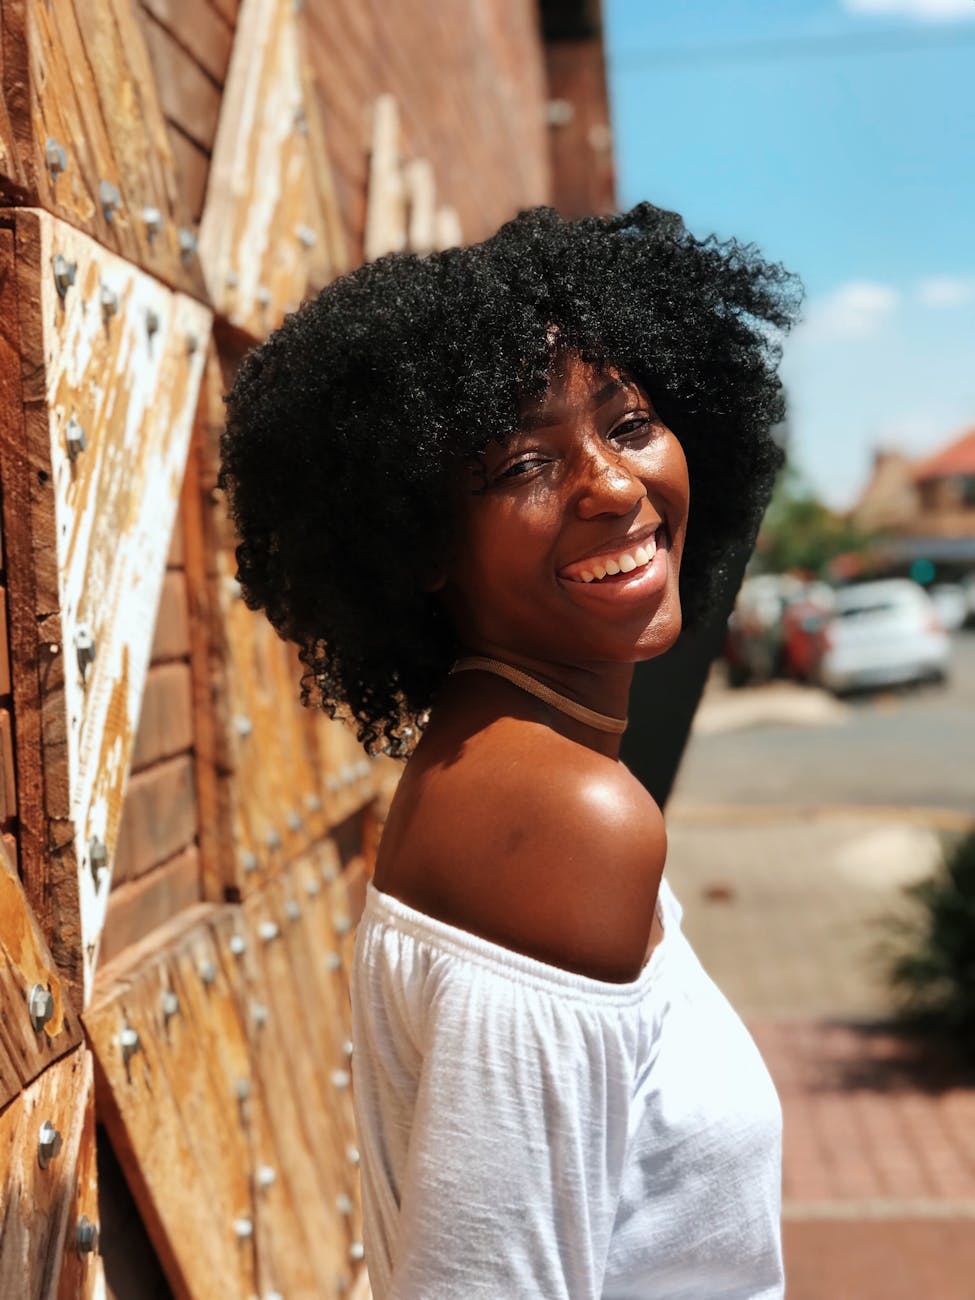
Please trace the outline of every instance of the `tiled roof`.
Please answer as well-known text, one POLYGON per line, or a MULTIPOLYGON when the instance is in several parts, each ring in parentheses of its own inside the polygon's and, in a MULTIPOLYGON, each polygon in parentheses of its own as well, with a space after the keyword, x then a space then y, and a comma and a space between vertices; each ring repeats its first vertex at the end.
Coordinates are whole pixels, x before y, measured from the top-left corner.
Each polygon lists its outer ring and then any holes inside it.
POLYGON ((916 464, 911 472, 915 482, 961 475, 975 475, 975 427, 951 444, 916 464))

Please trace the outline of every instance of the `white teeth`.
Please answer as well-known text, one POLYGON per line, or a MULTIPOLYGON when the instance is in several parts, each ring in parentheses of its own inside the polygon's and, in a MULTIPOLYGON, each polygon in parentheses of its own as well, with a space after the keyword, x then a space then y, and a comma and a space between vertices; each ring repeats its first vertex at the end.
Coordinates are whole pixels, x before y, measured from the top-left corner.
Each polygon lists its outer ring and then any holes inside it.
POLYGON ((605 577, 607 573, 606 568, 601 564, 597 564, 592 568, 596 579, 601 579, 605 577))
POLYGON ((606 563, 605 567, 607 575, 614 575, 622 571, 620 566, 614 559, 609 559, 606 563))
POLYGON ((593 581, 595 576, 592 572, 587 571, 583 571, 580 575, 581 580, 588 583, 593 581))

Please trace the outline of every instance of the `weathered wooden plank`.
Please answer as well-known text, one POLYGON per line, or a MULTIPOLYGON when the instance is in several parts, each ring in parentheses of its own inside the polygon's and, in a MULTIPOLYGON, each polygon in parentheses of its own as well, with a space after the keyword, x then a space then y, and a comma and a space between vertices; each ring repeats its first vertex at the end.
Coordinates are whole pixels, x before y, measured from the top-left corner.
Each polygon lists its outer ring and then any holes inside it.
POLYGON ((57 968, 26 899, 17 874, 16 863, 10 860, 6 846, 0 843, 0 1007, 0 1108, 10 1102, 23 1086, 81 1041, 81 1026, 74 1011, 67 1002, 57 968))
POLYGON ((205 150, 211 148, 216 132, 221 100, 220 89, 165 28, 158 23, 150 13, 142 24, 152 65, 155 71, 163 114, 188 137, 205 150))
POLYGON ((7 596, 5 587, 0 587, 0 695, 5 695, 11 693, 10 658, 7 625, 7 596))
POLYGON ((141 0, 141 8, 149 14, 185 48, 189 57, 199 64, 217 85, 223 85, 229 63, 234 32, 233 25, 211 7, 196 0, 141 0))
POLYGON ((327 155, 315 97, 310 92, 301 53, 298 21, 292 0, 246 0, 241 7, 211 163, 206 202, 200 229, 200 258, 211 300, 232 324, 260 338, 297 307, 310 288, 326 284, 342 267, 336 263, 337 208, 327 201, 327 155))
POLYGON ((99 956, 99 962, 111 961, 128 947, 144 938, 180 912, 199 902, 202 897, 200 855, 196 845, 191 845, 174 858, 135 880, 125 881, 113 888, 109 897, 99 956))
MULTIPOLYGON (((173 293, 69 227, 40 212, 16 213, 18 293, 25 441, 20 460, 28 467, 33 612, 38 636, 24 669, 42 657, 39 671, 45 828, 34 825, 21 847, 27 894, 51 905, 51 947, 67 978, 90 984, 106 900, 135 730, 150 652, 149 636, 160 596, 210 324, 210 313, 190 299, 173 293), (76 266, 75 281, 60 295, 53 272, 55 255, 76 266), (40 848, 48 834, 59 847, 56 855, 40 848)), ((18 786, 37 780, 38 755, 18 744, 18 786)), ((22 716, 15 689, 15 720, 19 728, 22 716)))
POLYGON ((133 772, 192 748, 194 733, 193 705, 191 671, 188 662, 153 663, 147 675, 139 721, 131 762, 133 772))
POLYGON ((407 248, 407 202, 401 163, 399 115, 395 98, 388 93, 378 97, 374 105, 364 246, 365 260, 370 261, 390 252, 407 248))
POLYGON ((203 287, 196 258, 180 249, 180 229, 189 229, 189 217, 180 199, 165 125, 144 41, 126 0, 53 0, 41 5, 27 0, 8 0, 4 3, 2 76, 16 166, 3 176, 22 187, 21 200, 41 206, 97 238, 102 244, 180 288, 199 294, 203 287))
MULTIPOLYGON (((74 1181, 74 1194, 68 1217, 69 1226, 65 1248, 62 1253, 57 1300, 102 1300, 105 1294, 103 1267, 99 1249, 101 1230, 97 1176, 94 1092, 89 1065, 89 1075, 85 1088, 84 1111, 74 1181)), ((85 1052, 90 1064, 90 1054, 85 1052)))
POLYGON ((203 212, 210 162, 210 153, 183 133, 179 128, 170 124, 170 142, 181 192, 191 220, 198 225, 203 212))
POLYGON ((194 839, 198 821, 195 797, 194 757, 191 752, 164 761, 131 776, 127 783, 123 809, 118 829, 112 879, 117 883, 138 878, 186 848, 194 839))
MULTIPOLYGON (((79 1205, 92 1206, 90 1182, 91 1055, 80 1046, 68 1056, 50 1066, 0 1114, 0 1288, 0 1295, 25 1300, 54 1300, 62 1273, 62 1257, 76 1251, 79 1205), (79 1168, 84 1187, 76 1191, 79 1168)), ((72 1298, 96 1294, 100 1284, 100 1260, 91 1254, 72 1271, 84 1289, 68 1293, 72 1298)))
POLYGON ((156 663, 166 660, 185 659, 189 651, 188 607, 185 574, 179 570, 168 570, 163 577, 155 617, 153 636, 150 652, 151 662, 156 663))
MULTIPOLYGON (((212 909, 204 906, 191 910, 105 968, 84 1021, 96 1059, 97 1106, 170 1285, 179 1297, 251 1294, 250 1245, 241 1251, 233 1220, 242 1208, 228 1201, 226 1169, 216 1138, 222 1124, 206 1061, 207 1043, 193 1041, 193 1012, 187 988, 174 986, 172 959, 205 930, 212 909)), ((219 970, 213 970, 214 984, 221 978, 219 970)))

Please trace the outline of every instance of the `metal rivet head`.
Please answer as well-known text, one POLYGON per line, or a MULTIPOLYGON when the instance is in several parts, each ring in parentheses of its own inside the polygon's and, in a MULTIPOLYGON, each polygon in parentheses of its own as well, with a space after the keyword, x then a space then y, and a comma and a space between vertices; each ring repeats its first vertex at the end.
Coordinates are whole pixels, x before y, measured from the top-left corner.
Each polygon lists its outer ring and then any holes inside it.
POLYGON ((251 1085, 249 1080, 245 1077, 240 1077, 235 1080, 234 1090, 237 1100, 241 1102, 248 1100, 251 1094, 251 1085))
POLYGON ((240 598, 242 590, 240 582, 235 577, 229 577, 226 582, 226 588, 229 595, 233 598, 240 598))
POLYGON ((119 1043, 123 1058, 126 1062, 141 1050, 141 1042, 138 1031, 129 1026, 125 1026, 119 1034, 119 1043))
POLYGON ((97 883, 102 872, 107 870, 107 845, 97 836, 92 836, 89 841, 89 861, 91 873, 97 883))
POLYGON ((263 920, 258 927, 258 933, 260 938, 267 943, 272 941, 279 935, 279 926, 272 920, 263 920))
POLYGON ((291 810, 287 816, 287 824, 289 829, 294 832, 301 829, 303 822, 300 813, 296 810, 291 810))
POLYGON ((254 1229, 252 1220, 242 1217, 235 1220, 233 1225, 235 1236, 240 1240, 246 1240, 252 1237, 254 1229))
POLYGON ((354 1241, 350 1244, 349 1251, 349 1255, 352 1260, 359 1261, 364 1258, 364 1247, 362 1242, 354 1241))
POLYGON ((346 1156, 350 1163, 357 1166, 360 1162, 360 1154, 358 1148, 353 1144, 348 1144, 346 1148, 346 1156))
POLYGON ((350 1075, 348 1071, 337 1069, 332 1072, 331 1079, 333 1086, 338 1089, 343 1089, 348 1087, 351 1081, 350 1075))
POLYGON ((40 1128, 38 1142, 38 1160, 41 1168, 45 1169, 61 1150, 62 1140, 60 1132, 48 1121, 44 1121, 40 1128))
POLYGON ((316 232, 311 227, 303 223, 297 226, 295 230, 295 235, 304 248, 309 249, 315 245, 317 239, 316 232))
POLYGON ((309 812, 316 812, 321 810, 322 804, 320 797, 314 793, 309 793, 305 799, 305 806, 309 812))
POLYGON ((285 903, 285 913, 288 919, 293 922, 298 920, 301 915, 301 908, 297 901, 293 899, 288 899, 285 903))
POLYGON ((199 345, 199 341, 195 333, 191 331, 186 334, 186 348, 188 356, 193 356, 196 352, 199 345))
POLYGON ((348 1216, 352 1214, 354 1210, 354 1204, 351 1197, 344 1193, 340 1193, 336 1199, 336 1207, 338 1212, 344 1216, 348 1216))
POLYGON ((52 178, 55 179, 66 170, 67 163, 66 152, 63 146, 53 137, 48 137, 45 146, 45 161, 52 178))
POLYGON ((184 265, 188 265, 197 250, 198 242, 197 237, 194 232, 186 228, 180 228, 178 235, 178 242, 181 259, 184 265))
POLYGON ((347 1039, 343 1042, 342 1049, 343 1053, 348 1057, 352 1056, 354 1052, 354 1043, 352 1039, 347 1039))
POLYGON ((103 316, 107 321, 117 314, 119 307, 119 300, 117 292, 104 282, 100 285, 100 303, 103 316))
POLYGON ((341 936, 349 932, 352 927, 352 921, 347 915, 339 914, 333 918, 333 927, 336 933, 341 936))
POLYGON ((31 988, 28 999, 28 1007, 31 1024, 35 1032, 39 1032, 50 1022, 54 1015, 55 1005, 53 996, 48 987, 36 982, 31 988))
POLYGON ((207 957, 200 964, 198 968, 198 973, 201 980, 206 986, 212 985, 216 981, 217 971, 214 962, 207 957))
POLYGON ((370 762, 364 758, 357 763, 357 771, 360 778, 366 778, 370 773, 370 762))
POLYGON ((257 856, 252 851, 247 851, 242 854, 241 862, 242 868, 245 873, 251 873, 257 870, 258 864, 257 856))
POLYGON ((180 1006, 178 995, 172 989, 165 989, 161 995, 161 1008, 164 1021, 167 1021, 179 1012, 180 1006))
POLYGON ((256 294, 256 299, 258 303, 262 308, 266 308, 270 305, 272 296, 270 290, 265 286, 262 285, 258 287, 256 294))
POLYGON ((328 969, 333 972, 338 971, 341 967, 342 963, 340 955, 334 951, 330 951, 325 954, 325 963, 328 969))
POLYGON ((256 1171, 256 1177, 257 1185, 261 1188, 267 1188, 271 1186, 275 1183, 277 1175, 274 1167, 269 1165, 259 1165, 256 1171))
POLYGON ((230 938, 228 944, 229 949, 232 955, 239 957, 245 953, 247 945, 244 936, 238 933, 234 933, 230 938))
POLYGON ((147 333, 151 338, 158 332, 160 324, 160 319, 158 313, 151 308, 146 311, 146 327, 147 333))
POLYGON ((77 1250, 81 1254, 91 1253, 97 1250, 99 1234, 98 1226, 87 1218, 83 1214, 78 1220, 75 1237, 77 1250))
POLYGON ((68 421, 66 428, 66 440, 69 457, 73 460, 86 448, 86 440, 84 430, 75 417, 71 416, 68 421))
POLYGON ((307 895, 312 898, 316 897, 320 892, 320 886, 317 880, 310 878, 305 881, 304 887, 307 895))
POLYGON ((84 677, 89 666, 94 662, 96 654, 96 642, 90 631, 85 626, 80 626, 75 630, 74 641, 79 669, 84 677))
POLYGON ((282 843, 282 838, 279 831, 275 828, 270 828, 266 834, 265 841, 268 848, 272 850, 279 848, 282 843))
POLYGON ((339 778, 334 774, 329 774, 325 779, 325 783, 327 790, 331 793, 335 793, 339 789, 340 783, 339 778))
POLYGON ((245 715, 236 715, 234 724, 238 735, 245 737, 251 734, 253 730, 253 724, 249 717, 245 715))
POLYGON ((295 129, 298 133, 303 135, 308 133, 308 124, 306 111, 303 105, 299 105, 295 110, 294 117, 294 125, 295 129))
POLYGON ((228 271, 225 281, 227 288, 233 289, 237 287, 239 283, 239 278, 236 272, 232 271, 228 271))
POLYGON ((106 221, 112 223, 121 205, 121 197, 118 189, 106 180, 102 180, 99 186, 99 198, 106 221))
POLYGON ((356 768, 351 764, 347 764, 343 766, 341 773, 341 780, 343 784, 347 785, 352 783, 356 777, 356 768))
POLYGON ((162 229, 163 223, 163 218, 159 208, 148 206, 143 208, 142 217, 145 226, 147 238, 151 244, 162 229))
POLYGON ((322 870, 323 880, 327 883, 333 883, 338 877, 338 869, 334 863, 327 863, 322 870))
POLYGON ((267 1023, 269 1014, 267 1007, 263 1004, 256 1002, 252 1004, 251 1011, 253 1022, 257 1028, 261 1028, 267 1023))
POLYGON ((78 263, 70 261, 60 254, 55 254, 53 261, 53 272, 57 291, 62 298, 66 296, 68 289, 75 283, 78 263))

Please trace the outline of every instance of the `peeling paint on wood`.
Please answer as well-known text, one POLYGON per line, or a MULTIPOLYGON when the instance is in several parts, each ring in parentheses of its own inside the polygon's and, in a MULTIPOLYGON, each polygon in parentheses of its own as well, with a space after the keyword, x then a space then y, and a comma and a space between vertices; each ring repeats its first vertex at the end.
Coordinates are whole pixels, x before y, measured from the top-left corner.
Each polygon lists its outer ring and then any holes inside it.
POLYGON ((211 323, 210 313, 191 299, 175 294, 71 228, 41 213, 17 213, 18 257, 28 456, 39 469, 33 481, 32 522, 40 641, 46 814, 74 833, 60 866, 76 876, 85 999, 89 994, 157 611, 211 323), (75 284, 61 298, 52 271, 56 253, 76 265, 75 284))
POLYGON ((247 0, 241 5, 210 168, 206 201, 200 229, 200 259, 211 300, 231 323, 260 338, 266 334, 311 291, 321 287, 346 268, 337 209, 331 195, 323 131, 305 70, 294 0, 247 0))

